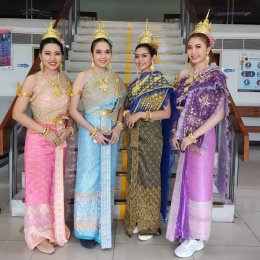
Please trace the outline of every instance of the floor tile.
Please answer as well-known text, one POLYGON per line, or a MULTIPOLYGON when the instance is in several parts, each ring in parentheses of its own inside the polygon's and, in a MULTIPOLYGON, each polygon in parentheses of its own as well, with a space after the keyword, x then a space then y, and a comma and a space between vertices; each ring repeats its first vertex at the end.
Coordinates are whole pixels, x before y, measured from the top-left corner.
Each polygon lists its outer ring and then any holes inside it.
POLYGON ((60 247, 56 248, 55 254, 47 255, 40 252, 36 249, 33 254, 32 258, 29 260, 47 260, 45 259, 52 260, 113 260, 113 249, 105 250, 101 250, 99 246, 98 246, 93 249, 88 249, 84 248, 78 243, 72 243, 68 242, 64 247, 60 247))
MULTIPOLYGON (((249 228, 250 228, 251 232, 255 234, 260 242, 260 212, 253 212, 239 211, 238 213, 244 221, 249 228)), ((260 257, 259 258, 260 260, 260 257)))
POLYGON ((228 245, 233 246, 231 245, 244 246, 260 246, 260 243, 251 231, 242 220, 238 217, 237 216, 234 223, 221 223, 213 222, 212 225, 211 236, 208 242, 206 243, 209 245, 224 245, 222 246, 228 245))
POLYGON ((0 214, 0 231, 1 229, 0 236, 0 240, 3 241, 13 241, 15 240, 24 241, 24 235, 21 231, 21 227, 22 228, 24 223, 23 218, 19 217, 12 217, 11 218, 10 213, 5 212, 2 214, 0 214))
MULTIPOLYGON (((147 244, 143 243, 142 245, 140 244, 116 244, 114 254, 114 260, 164 260, 168 260, 181 259, 174 255, 174 250, 175 246, 169 245, 157 245, 147 244)), ((190 260, 194 258, 192 257, 188 258, 184 259, 190 260)))
POLYGON ((204 250, 195 253, 194 255, 194 259, 197 260, 259 260, 260 258, 260 247, 248 247, 228 246, 206 246, 204 250))
POLYGON ((0 241, 0 259, 3 260, 18 260, 16 259, 23 260, 29 260, 33 252, 28 249, 27 249, 26 245, 24 241, 0 241))
POLYGON ((171 245, 172 243, 166 239, 165 235, 166 233, 166 224, 162 222, 161 224, 161 228, 162 234, 158 236, 153 237, 151 240, 147 241, 140 241, 137 234, 134 234, 131 238, 126 234, 122 220, 118 220, 117 223, 116 236, 115 243, 118 244, 126 243, 133 244, 139 244, 141 245, 145 243, 148 244, 166 244, 171 245))

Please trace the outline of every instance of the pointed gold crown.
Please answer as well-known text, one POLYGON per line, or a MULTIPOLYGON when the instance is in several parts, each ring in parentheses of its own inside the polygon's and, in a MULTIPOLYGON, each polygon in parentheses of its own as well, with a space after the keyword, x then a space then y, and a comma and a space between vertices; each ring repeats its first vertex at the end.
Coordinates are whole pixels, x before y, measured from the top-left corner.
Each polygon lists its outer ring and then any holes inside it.
POLYGON ((54 38, 58 40, 59 42, 61 39, 61 35, 59 31, 53 28, 53 24, 51 20, 50 23, 49 27, 42 35, 42 40, 46 39, 47 38, 54 38))
POLYGON ((104 38, 108 40, 109 38, 109 34, 105 32, 100 21, 99 22, 98 28, 93 35, 93 40, 99 39, 100 38, 104 38))
POLYGON ((200 33, 207 34, 211 33, 211 24, 208 19, 209 14, 210 10, 211 9, 209 9, 206 17, 203 22, 201 20, 195 27, 195 31, 194 29, 193 33, 200 33))
POLYGON ((149 45, 155 49, 157 51, 159 47, 158 41, 159 40, 155 41, 154 42, 152 34, 149 30, 148 25, 148 19, 146 19, 146 25, 145 30, 141 35, 140 40, 138 44, 142 44, 144 43, 149 45))

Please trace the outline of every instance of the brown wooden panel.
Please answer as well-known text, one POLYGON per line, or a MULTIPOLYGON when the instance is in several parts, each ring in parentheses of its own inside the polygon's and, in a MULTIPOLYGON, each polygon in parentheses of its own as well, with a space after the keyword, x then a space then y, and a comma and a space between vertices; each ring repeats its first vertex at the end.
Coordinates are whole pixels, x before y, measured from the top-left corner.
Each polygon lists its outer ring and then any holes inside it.
POLYGON ((260 119, 260 106, 237 106, 239 112, 242 117, 259 117, 260 119))

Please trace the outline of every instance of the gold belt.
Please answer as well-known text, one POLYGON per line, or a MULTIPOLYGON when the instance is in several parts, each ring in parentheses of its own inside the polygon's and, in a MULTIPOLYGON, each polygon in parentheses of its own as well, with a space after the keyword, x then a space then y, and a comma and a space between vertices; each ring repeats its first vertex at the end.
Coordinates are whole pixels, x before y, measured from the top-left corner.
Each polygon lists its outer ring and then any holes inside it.
POLYGON ((95 112, 93 112, 93 114, 97 114, 101 116, 102 117, 107 117, 111 112, 112 114, 112 110, 107 109, 103 109, 95 112))

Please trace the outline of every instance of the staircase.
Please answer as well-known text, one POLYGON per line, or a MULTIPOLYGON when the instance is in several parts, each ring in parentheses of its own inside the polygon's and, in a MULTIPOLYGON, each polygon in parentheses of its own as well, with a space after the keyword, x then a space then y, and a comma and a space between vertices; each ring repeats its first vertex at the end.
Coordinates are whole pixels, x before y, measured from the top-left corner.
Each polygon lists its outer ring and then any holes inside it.
MULTIPOLYGON (((145 28, 145 22, 102 22, 105 31, 109 33, 109 36, 113 43, 113 52, 112 61, 113 71, 117 72, 125 83, 129 84, 132 80, 136 78, 136 67, 134 63, 134 50, 139 40, 141 34, 145 28)), ((185 65, 187 58, 185 54, 185 46, 182 44, 183 40, 180 36, 179 23, 150 23, 149 26, 150 30, 155 38, 158 39, 160 45, 155 68, 164 73, 169 82, 173 82, 174 78, 185 65)), ((71 80, 74 80, 78 73, 90 67, 92 58, 90 50, 91 43, 93 38, 93 34, 97 28, 98 24, 96 21, 80 21, 78 29, 78 34, 74 36, 74 41, 72 44, 72 50, 69 51, 68 60, 65 64, 67 74, 71 80)))

